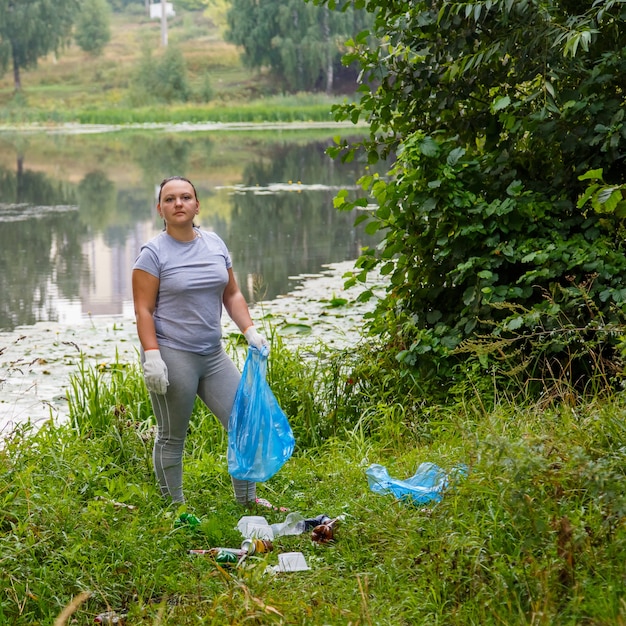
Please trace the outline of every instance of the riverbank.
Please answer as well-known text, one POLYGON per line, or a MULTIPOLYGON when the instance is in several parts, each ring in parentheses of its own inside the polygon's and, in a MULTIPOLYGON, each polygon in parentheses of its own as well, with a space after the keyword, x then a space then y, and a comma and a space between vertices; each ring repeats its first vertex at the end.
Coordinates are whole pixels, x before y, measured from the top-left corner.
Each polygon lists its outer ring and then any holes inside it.
MULTIPOLYGON (((62 421, 67 417, 66 389, 82 358, 86 366, 106 368, 111 362, 133 363, 138 361, 139 347, 134 318, 129 316, 85 317, 80 322, 70 325, 57 322, 41 322, 6 333, 0 333, 0 432, 7 433, 17 424, 29 421, 36 424, 47 420, 62 421)), ((342 276, 354 267, 353 261, 326 265, 320 275, 307 275, 298 277, 301 282, 294 291, 271 301, 259 302, 253 306, 253 317, 266 334, 277 333, 292 347, 311 345, 321 341, 330 347, 341 349, 361 341, 362 316, 374 307, 374 301, 363 303, 356 301, 362 286, 345 289, 342 276)), ((223 326, 225 337, 238 331, 226 315, 223 326)), ((376 284, 373 277, 368 285, 376 284)))

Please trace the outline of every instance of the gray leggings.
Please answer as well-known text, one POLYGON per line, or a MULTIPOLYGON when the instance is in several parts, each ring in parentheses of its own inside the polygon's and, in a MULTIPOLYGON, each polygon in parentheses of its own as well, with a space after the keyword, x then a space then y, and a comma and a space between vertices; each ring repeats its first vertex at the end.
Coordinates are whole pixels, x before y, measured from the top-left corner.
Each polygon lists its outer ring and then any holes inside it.
MULTIPOLYGON (((222 348, 207 356, 160 346, 161 355, 168 368, 169 384, 166 395, 150 394, 157 425, 157 433, 153 450, 154 470, 163 496, 171 498, 172 502, 185 502, 182 487, 182 461, 185 441, 196 395, 202 400, 226 429, 241 375, 234 363, 222 348)), ((242 505, 256 500, 256 483, 231 478, 236 499, 242 505)))

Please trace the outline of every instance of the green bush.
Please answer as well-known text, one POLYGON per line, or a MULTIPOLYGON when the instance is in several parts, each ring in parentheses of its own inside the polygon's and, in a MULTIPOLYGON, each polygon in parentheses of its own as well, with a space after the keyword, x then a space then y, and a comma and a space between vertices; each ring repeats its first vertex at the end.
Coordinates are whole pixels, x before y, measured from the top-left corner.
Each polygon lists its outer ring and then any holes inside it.
MULTIPOLYGON (((475 358, 486 373, 497 373, 497 385, 537 394, 590 393, 619 384, 623 369, 621 347, 626 310, 624 229, 626 180, 622 161, 626 140, 623 106, 619 98, 625 61, 619 52, 626 44, 626 23, 617 3, 607 0, 574 8, 570 0, 551 3, 502 1, 444 3, 439 11, 429 2, 413 2, 409 9, 388 2, 368 4, 376 16, 375 35, 389 45, 371 49, 362 33, 344 62, 358 61, 362 68, 361 101, 336 107, 337 119, 370 122, 370 138, 353 146, 342 142, 331 153, 348 160, 363 152, 371 164, 392 154, 397 157, 385 177, 367 176, 360 181, 369 196, 356 203, 364 207, 374 200, 376 209, 363 215, 369 233, 380 229, 386 237, 378 248, 364 251, 351 282, 363 279, 374 266, 389 278, 388 293, 372 319, 371 332, 384 336, 404 368, 436 386, 453 383, 462 363, 471 368, 475 358)), ((344 192, 335 200, 338 207, 354 208, 344 192)))
POLYGON ((156 102, 170 103, 187 101, 191 92, 188 82, 186 63, 181 51, 177 46, 169 45, 161 57, 155 58, 148 46, 144 47, 142 59, 137 69, 132 90, 131 103, 134 107, 147 105, 156 102))
POLYGON ((110 7, 105 0, 85 0, 82 4, 75 23, 74 32, 74 38, 79 47, 84 51, 94 56, 99 56, 102 52, 110 40, 111 36, 110 27, 110 7))

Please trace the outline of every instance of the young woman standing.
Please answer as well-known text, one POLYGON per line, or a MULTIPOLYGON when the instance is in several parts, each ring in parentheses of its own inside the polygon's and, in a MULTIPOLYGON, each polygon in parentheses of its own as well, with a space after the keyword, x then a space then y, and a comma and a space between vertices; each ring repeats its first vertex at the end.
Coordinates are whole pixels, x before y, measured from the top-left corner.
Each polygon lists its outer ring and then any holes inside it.
MULTIPOLYGON (((163 181, 160 186, 157 209, 165 224, 164 231, 143 245, 133 268, 132 279, 133 295, 145 382, 149 391, 157 424, 157 431, 153 451, 154 470, 163 496, 176 503, 184 503, 182 461, 186 435, 196 396, 202 400, 226 428, 240 379, 239 371, 222 346, 221 319, 223 307, 244 335, 249 344, 259 349, 269 344, 254 328, 247 304, 234 276, 229 252, 224 242, 214 233, 200 230, 193 224, 200 209, 195 186, 184 177, 174 176, 163 181)), ((244 505, 256 501, 256 484, 232 478, 236 500, 244 505)))

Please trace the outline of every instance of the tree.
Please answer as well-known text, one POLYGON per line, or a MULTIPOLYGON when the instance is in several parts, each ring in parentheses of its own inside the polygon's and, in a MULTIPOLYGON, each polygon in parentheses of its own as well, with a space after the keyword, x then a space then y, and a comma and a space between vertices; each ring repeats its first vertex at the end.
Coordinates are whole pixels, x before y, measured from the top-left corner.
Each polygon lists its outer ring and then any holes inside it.
MULTIPOLYGON (((620 344, 626 308, 624 226, 626 187, 624 109, 626 26, 622 3, 615 0, 501 0, 392 2, 356 0, 355 4, 376 12, 374 33, 384 45, 368 47, 362 35, 347 43, 355 49, 344 60, 361 66, 361 101, 336 107, 336 119, 368 120, 371 135, 359 144, 339 143, 333 154, 349 160, 362 150, 371 162, 396 155, 386 177, 364 176, 361 183, 377 202, 377 209, 365 216, 370 231, 383 230, 386 238, 378 250, 365 250, 352 281, 361 280, 375 267, 390 279, 387 293, 372 319, 371 330, 382 335, 395 348, 404 373, 448 383, 475 362, 482 369, 513 377, 524 385, 584 388, 590 381, 612 383, 622 370, 620 344)), ((335 204, 354 208, 342 193, 335 204)), ((319 0, 333 7, 334 0, 319 0)))
POLYGON ((84 0, 76 20, 75 32, 74 37, 77 44, 82 50, 94 56, 100 55, 110 40, 111 36, 110 25, 110 7, 105 0, 84 0))
MULTIPOLYGON (((355 35, 373 21, 367 13, 348 10, 344 12, 331 11, 326 7, 320 7, 297 0, 267 0, 263 2, 252 0, 234 0, 227 15, 229 30, 225 36, 228 40, 243 48, 242 60, 247 67, 259 69, 268 67, 289 91, 306 90, 310 91, 321 90, 331 92, 336 82, 336 75, 342 71, 341 56, 346 50, 343 42, 355 35)), ((352 80, 356 80, 356 72, 352 70, 352 80)))
POLYGON ((79 0, 0 0, 0 70, 5 71, 12 63, 15 90, 21 89, 20 71, 36 65, 39 58, 51 52, 56 52, 66 43, 79 8, 79 0))

